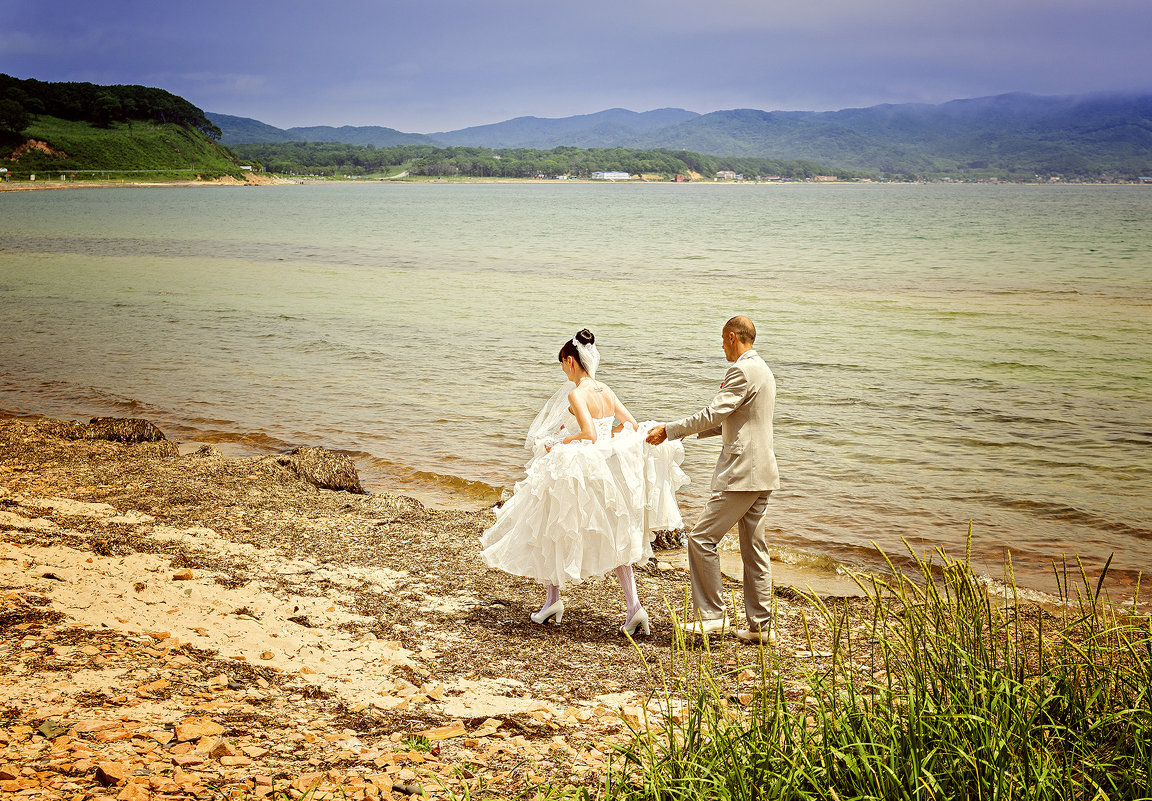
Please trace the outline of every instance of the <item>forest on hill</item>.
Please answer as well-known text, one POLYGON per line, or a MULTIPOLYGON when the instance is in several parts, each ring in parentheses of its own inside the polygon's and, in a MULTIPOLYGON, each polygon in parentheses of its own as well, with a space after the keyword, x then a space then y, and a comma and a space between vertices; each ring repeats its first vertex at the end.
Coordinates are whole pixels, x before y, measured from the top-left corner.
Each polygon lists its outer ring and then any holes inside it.
POLYGON ((81 82, 44 82, 33 79, 20 79, 0 73, 0 131, 18 134, 40 114, 66 120, 87 122, 98 127, 108 127, 117 122, 150 121, 160 123, 171 123, 195 130, 214 141, 221 138, 221 130, 197 107, 188 101, 163 89, 132 85, 113 85, 105 86, 81 82))
MULTIPOLYGON (((652 149, 558 147, 548 150, 527 148, 437 147, 429 145, 407 145, 388 147, 334 143, 296 142, 233 145, 233 149, 246 162, 280 174, 326 176, 363 176, 393 174, 403 171, 415 176, 445 177, 516 178, 554 177, 587 178, 600 171, 617 171, 635 175, 655 175, 671 181, 676 176, 704 175, 710 179, 720 170, 728 170, 748 178, 767 177, 789 180, 802 180, 829 174, 829 168, 814 162, 742 157, 722 158, 684 151, 652 149)), ((854 172, 839 177, 856 177, 854 172)))
POLYGON ((112 178, 147 175, 152 180, 199 177, 205 179, 242 173, 235 154, 218 142, 222 132, 203 112, 187 100, 162 89, 133 85, 102 86, 90 83, 37 81, 0 74, 0 152, 7 152, 7 177, 30 178, 35 175, 95 178, 112 178))

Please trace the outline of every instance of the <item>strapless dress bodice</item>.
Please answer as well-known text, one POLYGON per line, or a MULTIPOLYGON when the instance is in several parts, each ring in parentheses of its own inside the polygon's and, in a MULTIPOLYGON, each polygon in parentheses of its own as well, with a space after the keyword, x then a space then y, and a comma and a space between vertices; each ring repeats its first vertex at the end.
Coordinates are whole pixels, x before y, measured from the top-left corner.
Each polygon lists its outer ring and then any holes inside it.
MULTIPOLYGON (((612 436, 613 424, 615 420, 614 416, 599 418, 593 418, 593 422, 596 432, 598 441, 612 436)), ((577 433, 581 430, 580 426, 575 417, 571 414, 567 414, 565 420, 565 436, 577 433)))

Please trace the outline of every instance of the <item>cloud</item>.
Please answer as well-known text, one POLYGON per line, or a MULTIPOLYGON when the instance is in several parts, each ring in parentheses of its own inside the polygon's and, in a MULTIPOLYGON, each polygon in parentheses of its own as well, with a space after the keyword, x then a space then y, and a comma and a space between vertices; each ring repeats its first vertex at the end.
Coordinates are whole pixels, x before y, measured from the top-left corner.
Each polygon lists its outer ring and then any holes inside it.
POLYGON ((278 3, 205 0, 194 5, 122 0, 117 2, 2 0, 4 70, 25 78, 161 85, 208 110, 251 116, 285 127, 302 124, 379 124, 410 131, 446 130, 524 115, 563 116, 619 106, 640 110, 674 105, 702 112, 734 107, 820 109, 911 101, 933 102, 1010 91, 1058 94, 1089 91, 1152 89, 1145 38, 1152 27, 1152 4, 1144 0, 946 0, 910 6, 905 0, 813 0, 789 4, 749 0, 586 0, 578 5, 524 0, 397 0, 388 3, 357 0, 282 0, 278 3))

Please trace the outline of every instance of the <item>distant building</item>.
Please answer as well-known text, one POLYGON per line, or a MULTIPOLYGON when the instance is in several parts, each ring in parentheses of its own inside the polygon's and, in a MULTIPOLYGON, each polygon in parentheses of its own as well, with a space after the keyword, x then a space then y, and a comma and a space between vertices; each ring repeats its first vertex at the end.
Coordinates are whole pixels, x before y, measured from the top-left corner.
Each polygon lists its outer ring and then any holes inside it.
POLYGON ((594 180, 608 180, 612 181, 619 180, 628 180, 632 177, 629 173, 621 171, 599 171, 593 173, 591 177, 594 180))
POLYGON ((715 175, 715 180, 719 181, 722 180, 736 180, 740 177, 734 171, 728 170, 720 170, 715 175))
POLYGON ((838 180, 837 176, 819 175, 813 177, 813 180, 819 182, 834 182, 838 180))
POLYGON ((681 174, 676 174, 674 178, 674 182, 689 182, 692 180, 689 176, 681 174))

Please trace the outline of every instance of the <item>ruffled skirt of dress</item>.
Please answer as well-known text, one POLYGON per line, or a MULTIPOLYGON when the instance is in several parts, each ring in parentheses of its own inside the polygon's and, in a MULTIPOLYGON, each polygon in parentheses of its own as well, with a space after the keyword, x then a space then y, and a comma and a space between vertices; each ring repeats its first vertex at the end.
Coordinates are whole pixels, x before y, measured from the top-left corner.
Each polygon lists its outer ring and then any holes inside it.
POLYGON ((537 454, 526 465, 526 477, 515 485, 512 497, 496 510, 497 520, 481 537, 482 555, 487 565, 517 575, 560 586, 606 573, 621 565, 646 563, 652 556, 653 531, 682 528, 683 523, 674 493, 689 481, 680 466, 685 455, 680 441, 667 441, 659 446, 648 445, 643 439, 654 423, 644 423, 636 433, 627 427, 613 437, 600 437, 596 443, 578 442, 554 447, 550 452, 537 454))

